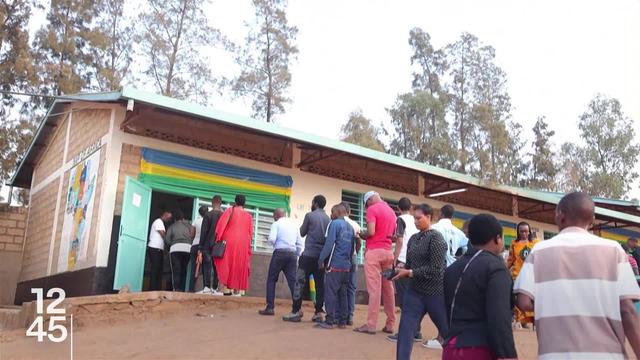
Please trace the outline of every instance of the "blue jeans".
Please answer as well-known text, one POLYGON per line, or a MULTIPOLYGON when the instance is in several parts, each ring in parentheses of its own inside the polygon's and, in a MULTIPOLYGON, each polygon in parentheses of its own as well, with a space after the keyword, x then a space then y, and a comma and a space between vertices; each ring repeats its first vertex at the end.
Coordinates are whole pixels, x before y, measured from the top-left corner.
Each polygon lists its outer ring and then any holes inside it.
POLYGON ((275 250, 272 255, 268 271, 266 295, 266 309, 274 309, 275 288, 281 271, 284 272, 292 297, 294 291, 297 261, 297 257, 294 252, 282 250, 275 250))
POLYGON ((429 296, 421 294, 409 287, 405 291, 398 336, 396 360, 410 360, 413 344, 413 339, 416 333, 416 329, 424 315, 428 313, 432 321, 437 328, 441 336, 445 336, 448 330, 447 318, 445 304, 443 295, 435 296, 429 296))
POLYGON ((328 272, 325 276, 325 303, 327 316, 325 321, 329 324, 346 324, 348 315, 348 303, 347 299, 349 290, 348 291, 350 280, 350 272, 328 272))
POLYGON ((355 309, 356 298, 357 280, 357 266, 355 256, 352 259, 352 264, 347 295, 348 309, 348 314, 349 318, 353 318, 353 316, 355 309))
MULTIPOLYGON (((409 288, 411 280, 407 278, 403 278, 396 280, 394 283, 396 291, 398 295, 399 305, 399 306, 402 312, 403 311, 403 307, 404 295, 407 289, 409 288)), ((421 333, 421 324, 422 318, 419 318, 421 319, 417 322, 416 335, 421 333)))

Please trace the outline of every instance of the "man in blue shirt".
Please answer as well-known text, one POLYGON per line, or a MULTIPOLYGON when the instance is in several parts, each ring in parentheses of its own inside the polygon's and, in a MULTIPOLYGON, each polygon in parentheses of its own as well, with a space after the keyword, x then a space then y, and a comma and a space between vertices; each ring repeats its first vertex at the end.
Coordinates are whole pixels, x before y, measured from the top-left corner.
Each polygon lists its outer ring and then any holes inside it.
POLYGON ((269 267, 267 279, 266 300, 266 309, 258 311, 260 315, 266 315, 270 316, 274 315, 274 309, 275 287, 279 277, 280 272, 284 272, 292 297, 294 290, 297 262, 297 258, 301 254, 303 247, 303 242, 296 224, 290 219, 286 217, 286 213, 284 209, 276 209, 273 214, 274 223, 272 224, 268 240, 269 245, 273 246, 274 250, 269 267))
POLYGON ((348 304, 347 297, 350 280, 350 274, 352 266, 355 234, 352 226, 343 218, 348 214, 345 205, 339 204, 332 207, 332 220, 329 226, 326 240, 319 257, 318 266, 325 269, 326 273, 325 278, 325 304, 327 312, 326 321, 316 324, 317 328, 332 329, 335 323, 340 328, 345 328, 348 320, 348 304))

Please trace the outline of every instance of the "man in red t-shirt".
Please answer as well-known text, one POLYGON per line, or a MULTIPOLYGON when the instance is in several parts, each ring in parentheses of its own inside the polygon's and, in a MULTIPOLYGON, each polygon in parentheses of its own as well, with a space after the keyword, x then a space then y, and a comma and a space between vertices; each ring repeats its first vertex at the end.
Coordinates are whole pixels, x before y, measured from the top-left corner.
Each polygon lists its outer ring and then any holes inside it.
POLYGON ((370 334, 375 334, 377 325, 381 296, 387 318, 383 332, 392 334, 395 322, 395 305, 394 290, 392 282, 382 278, 381 271, 394 268, 394 255, 392 249, 392 237, 395 233, 396 227, 396 214, 387 203, 382 200, 379 194, 373 191, 369 191, 364 196, 364 202, 367 209, 366 217, 367 227, 363 234, 366 239, 365 260, 364 266, 367 289, 369 296, 367 324, 355 329, 353 331, 370 334))

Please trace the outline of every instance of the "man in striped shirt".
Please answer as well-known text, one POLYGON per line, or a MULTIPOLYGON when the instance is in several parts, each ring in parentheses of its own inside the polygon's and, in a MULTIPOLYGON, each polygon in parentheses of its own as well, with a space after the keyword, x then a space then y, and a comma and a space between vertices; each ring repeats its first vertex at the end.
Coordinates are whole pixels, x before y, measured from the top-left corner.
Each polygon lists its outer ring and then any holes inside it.
POLYGON ((625 337, 628 339, 636 356, 640 356, 640 321, 636 313, 633 301, 640 299, 640 290, 629 265, 627 257, 618 243, 588 233, 594 219, 594 204, 590 197, 584 193, 574 192, 563 197, 556 209, 556 222, 561 232, 551 239, 538 244, 528 256, 513 288, 518 295, 518 307, 524 311, 534 311, 538 341, 538 355, 540 359, 625 359, 625 337))

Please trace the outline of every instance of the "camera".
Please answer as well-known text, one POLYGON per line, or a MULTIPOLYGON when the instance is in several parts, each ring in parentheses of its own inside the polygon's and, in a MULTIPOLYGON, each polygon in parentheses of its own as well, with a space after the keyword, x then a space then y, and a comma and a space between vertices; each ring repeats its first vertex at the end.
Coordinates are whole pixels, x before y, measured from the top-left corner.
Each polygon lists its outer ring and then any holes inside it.
POLYGON ((393 268, 389 269, 387 269, 382 271, 381 273, 382 277, 386 279, 387 280, 391 280, 397 275, 397 271, 393 268))

